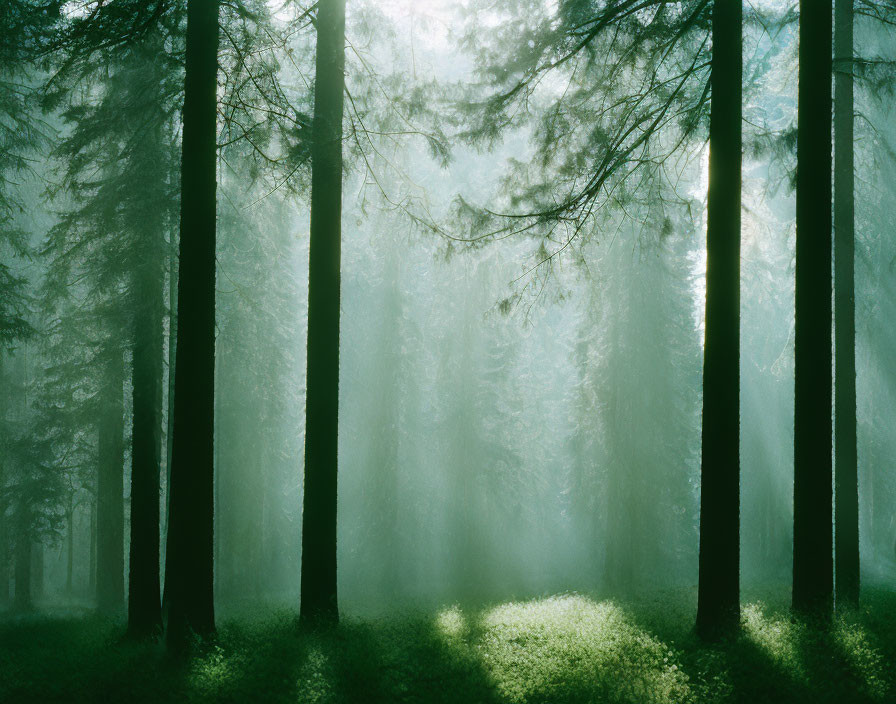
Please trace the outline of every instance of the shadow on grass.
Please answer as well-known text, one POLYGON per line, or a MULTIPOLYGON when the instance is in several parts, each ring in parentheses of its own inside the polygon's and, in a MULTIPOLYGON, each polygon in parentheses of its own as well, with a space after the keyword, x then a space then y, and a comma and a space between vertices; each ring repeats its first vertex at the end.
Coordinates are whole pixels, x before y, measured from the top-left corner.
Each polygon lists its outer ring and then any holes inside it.
POLYGON ((104 701, 313 702, 516 702, 529 704, 739 702, 896 702, 896 685, 890 668, 896 656, 896 594, 867 594, 862 611, 837 618, 828 630, 791 622, 787 610, 755 603, 744 606, 741 636, 711 647, 694 638, 691 594, 665 597, 662 601, 620 602, 568 595, 467 610, 455 605, 428 616, 362 621, 348 619, 333 631, 305 632, 297 628, 295 614, 288 611, 225 622, 214 641, 200 646, 185 665, 172 664, 159 644, 121 642, 122 629, 99 618, 38 618, 0 624, 0 702, 104 701))
POLYGON ((865 607, 859 612, 838 615, 829 626, 812 625, 792 619, 785 600, 774 598, 772 606, 758 601, 744 605, 741 611, 741 630, 737 637, 715 644, 701 642, 692 631, 693 613, 684 618, 679 612, 672 619, 665 614, 661 605, 634 604, 626 607, 627 616, 648 632, 656 633, 673 645, 691 685, 693 701, 705 702, 811 702, 815 704, 826 702, 896 702, 896 676, 892 670, 896 644, 896 594, 870 591, 864 597, 865 607))

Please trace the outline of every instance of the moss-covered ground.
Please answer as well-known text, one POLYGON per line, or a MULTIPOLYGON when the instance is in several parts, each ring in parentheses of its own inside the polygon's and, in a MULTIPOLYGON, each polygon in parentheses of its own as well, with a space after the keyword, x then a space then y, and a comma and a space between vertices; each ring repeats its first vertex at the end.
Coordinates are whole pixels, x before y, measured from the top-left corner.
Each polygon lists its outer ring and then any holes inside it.
POLYGON ((159 644, 122 641, 122 627, 96 617, 34 616, 0 621, 0 702, 247 702, 541 702, 545 703, 762 702, 896 702, 896 593, 887 590, 866 591, 860 612, 839 616, 826 629, 793 622, 781 600, 754 601, 743 606, 741 636, 717 645, 704 645, 692 634, 693 602, 691 594, 636 601, 605 600, 569 595, 469 609, 453 605, 429 614, 378 620, 345 620, 336 630, 307 634, 296 627, 295 613, 281 612, 224 621, 214 643, 198 644, 188 661, 170 661, 159 644))

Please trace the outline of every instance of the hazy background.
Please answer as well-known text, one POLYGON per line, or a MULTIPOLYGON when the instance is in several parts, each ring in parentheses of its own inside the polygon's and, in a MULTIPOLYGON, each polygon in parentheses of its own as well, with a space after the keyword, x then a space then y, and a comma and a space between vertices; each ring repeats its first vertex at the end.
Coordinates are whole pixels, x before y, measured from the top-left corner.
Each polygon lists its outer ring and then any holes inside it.
MULTIPOLYGON (((502 184, 512 158, 524 161, 531 152, 528 129, 521 125, 488 150, 455 143, 445 167, 420 135, 362 135, 370 143, 345 146, 369 159, 348 158, 343 225, 338 547, 340 608, 351 615, 415 606, 575 591, 617 593, 696 585, 697 570, 706 175, 705 143, 689 144, 656 193, 673 186, 678 198, 630 210, 602 209, 579 241, 543 265, 539 242, 521 236, 472 248, 443 236, 464 233, 450 224, 456 196, 500 210, 507 201, 502 184), (446 224, 441 236, 410 220, 407 210, 446 224)), ((236 158, 219 170, 216 444, 216 586, 224 610, 256 602, 297 604, 300 562, 309 212, 306 199, 256 182, 236 158)), ((783 135, 796 121, 795 23, 771 34, 750 29, 745 46, 747 87, 742 278, 742 579, 746 589, 790 582, 792 536, 794 163, 760 147, 769 133, 783 135)), ((891 98, 874 99, 857 90, 857 230, 856 289, 861 547, 863 579, 896 581, 896 433, 893 426, 896 398, 894 271, 896 267, 896 162, 885 146, 896 142, 891 98)), ((396 78, 450 86, 478 81, 473 54, 461 40, 476 36, 469 2, 348 3, 348 88, 367 105, 345 119, 376 118, 375 95, 390 96, 396 78)), ((62 520, 43 546, 44 602, 88 599, 91 516, 88 488, 74 483, 71 528, 62 520), (65 593, 69 533, 75 553, 73 595, 65 593)), ((64 192, 49 200, 35 179, 20 184, 30 207, 19 218, 38 244, 67 204, 64 192)), ((6 384, 42 382, 40 353, 26 344, 2 359, 6 384)), ((896 47, 881 31, 859 20, 856 46, 886 54, 896 47)), ((13 265, 36 281, 45 275, 47 264, 38 260, 13 265)), ((295 37, 298 57, 313 53, 313 36, 295 37)), ((302 71, 284 61, 284 82, 302 84, 302 71)), ((50 158, 37 171, 52 180, 60 167, 50 158)), ((476 16, 482 42, 490 31, 487 13, 476 16)), ((75 349, 70 329, 58 341, 75 349)), ((85 430, 80 441, 90 447, 96 438, 85 430)), ((24 411, 5 408, 11 423, 24 411)))

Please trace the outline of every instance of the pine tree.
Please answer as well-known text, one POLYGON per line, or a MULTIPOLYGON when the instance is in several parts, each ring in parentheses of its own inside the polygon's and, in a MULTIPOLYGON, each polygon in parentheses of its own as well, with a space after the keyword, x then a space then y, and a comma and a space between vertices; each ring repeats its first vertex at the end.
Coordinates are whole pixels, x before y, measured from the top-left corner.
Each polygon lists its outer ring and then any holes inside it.
POLYGON ((125 373, 122 352, 113 344, 104 359, 104 384, 101 392, 102 406, 99 420, 97 498, 97 603, 99 610, 109 614, 116 614, 124 609, 125 599, 124 570, 124 422, 124 389, 125 373))
POLYGON ((835 353, 835 567, 836 602, 838 607, 857 607, 859 600, 859 509, 857 457, 855 318, 855 245, 854 70, 854 0, 836 0, 834 40, 835 67, 834 126, 835 133, 834 158, 834 255, 835 277, 834 285, 835 353))
POLYGON ((345 0, 321 0, 318 10, 312 153, 311 232, 309 271, 309 300, 305 456, 300 619, 306 623, 335 624, 338 620, 336 553, 337 470, 341 225, 343 160, 342 155, 342 130, 344 91, 345 0))
POLYGON ((742 123, 742 4, 740 0, 714 0, 712 34, 713 40, 711 117, 710 122, 706 297, 706 333, 704 350, 699 577, 697 631, 704 637, 733 630, 739 622, 740 393, 740 278, 742 123))
POLYGON ((215 630, 214 611, 213 520, 214 502, 214 365, 216 200, 217 78, 219 29, 219 0, 189 0, 187 10, 186 61, 183 121, 181 188, 180 243, 177 314, 178 325, 169 516, 166 559, 167 643, 176 650, 183 646, 190 631, 206 636, 215 630))
POLYGON ((799 71, 796 219, 794 486, 793 609, 798 612, 823 618, 830 615, 833 604, 832 465, 832 257, 832 138, 832 2, 800 0, 799 71))

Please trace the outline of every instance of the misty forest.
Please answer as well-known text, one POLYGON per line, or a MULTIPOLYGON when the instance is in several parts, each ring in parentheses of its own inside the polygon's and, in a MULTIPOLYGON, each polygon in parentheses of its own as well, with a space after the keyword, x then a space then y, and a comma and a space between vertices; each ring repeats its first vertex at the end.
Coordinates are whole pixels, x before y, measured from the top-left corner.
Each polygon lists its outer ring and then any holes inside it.
POLYGON ((896 702, 896 0, 1 0, 0 5, 0 702, 160 701, 423 702, 496 703, 896 702))

